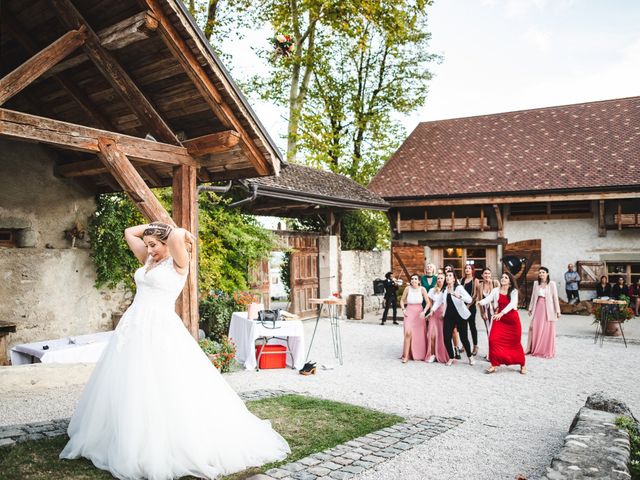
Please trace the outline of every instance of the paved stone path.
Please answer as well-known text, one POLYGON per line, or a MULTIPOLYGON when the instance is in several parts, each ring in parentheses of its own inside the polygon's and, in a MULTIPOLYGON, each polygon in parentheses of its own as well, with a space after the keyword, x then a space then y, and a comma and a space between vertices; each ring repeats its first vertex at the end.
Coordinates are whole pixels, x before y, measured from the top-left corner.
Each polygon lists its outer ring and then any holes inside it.
MULTIPOLYGON (((254 475, 251 479, 308 480, 345 480, 378 465, 463 423, 464 419, 457 417, 429 416, 431 417, 412 417, 402 422, 357 438, 335 447, 303 458, 270 470, 264 474, 254 475)), ((0 427, 0 447, 12 445, 19 442, 44 439, 50 437, 65 435, 70 418, 26 424, 0 427)), ((295 393, 287 390, 257 390, 240 394, 244 401, 265 399, 295 393)))

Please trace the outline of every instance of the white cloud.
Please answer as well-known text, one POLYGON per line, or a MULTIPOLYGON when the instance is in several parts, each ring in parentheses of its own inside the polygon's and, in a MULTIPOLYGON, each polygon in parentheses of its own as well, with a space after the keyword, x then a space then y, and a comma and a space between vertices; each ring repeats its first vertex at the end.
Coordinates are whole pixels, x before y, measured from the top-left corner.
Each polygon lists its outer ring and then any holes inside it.
POLYGON ((551 46, 551 40, 552 36, 551 32, 547 30, 543 30, 535 27, 530 27, 523 35, 527 43, 537 49, 537 50, 544 51, 548 50, 551 46))

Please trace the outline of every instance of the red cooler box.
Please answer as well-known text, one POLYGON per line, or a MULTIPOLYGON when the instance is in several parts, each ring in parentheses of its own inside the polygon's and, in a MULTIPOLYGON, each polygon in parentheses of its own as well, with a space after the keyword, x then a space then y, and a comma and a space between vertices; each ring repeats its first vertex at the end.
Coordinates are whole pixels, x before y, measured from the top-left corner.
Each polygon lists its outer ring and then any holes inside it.
POLYGON ((286 368, 286 347, 282 345, 256 345, 256 359, 257 359, 263 347, 264 351, 261 357, 258 365, 259 369, 267 369, 286 368))

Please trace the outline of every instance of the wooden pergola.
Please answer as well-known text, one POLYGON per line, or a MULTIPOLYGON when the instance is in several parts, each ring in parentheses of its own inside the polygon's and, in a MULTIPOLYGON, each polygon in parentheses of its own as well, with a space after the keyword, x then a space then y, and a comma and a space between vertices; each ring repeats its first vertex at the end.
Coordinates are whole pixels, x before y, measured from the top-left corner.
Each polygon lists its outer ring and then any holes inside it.
MULTIPOLYGON (((196 232, 196 183, 278 174, 281 160, 279 152, 180 0, 39 0, 32 2, 2 0, 0 46, 0 136, 16 140, 45 144, 58 153, 54 171, 58 176, 72 178, 94 193, 125 191, 148 221, 159 220, 196 232), (173 186, 173 207, 171 217, 154 195, 150 187, 173 186)), ((194 254, 187 284, 177 304, 178 313, 191 333, 197 337, 198 309, 196 282, 197 259, 194 254)))

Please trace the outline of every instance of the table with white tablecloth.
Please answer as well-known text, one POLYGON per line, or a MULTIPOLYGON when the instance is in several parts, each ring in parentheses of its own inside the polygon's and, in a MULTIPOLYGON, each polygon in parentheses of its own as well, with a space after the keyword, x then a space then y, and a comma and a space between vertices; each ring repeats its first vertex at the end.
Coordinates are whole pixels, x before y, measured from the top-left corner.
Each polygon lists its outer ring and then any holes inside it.
POLYGON ((63 338, 16 345, 12 347, 10 353, 12 365, 17 365, 35 363, 94 363, 98 361, 114 332, 112 331, 67 337, 63 338))
POLYGON ((258 339, 267 339, 269 345, 277 344, 287 346, 292 355, 287 354, 287 365, 298 370, 303 368, 305 361, 305 346, 303 326, 300 320, 277 321, 274 328, 269 328, 254 320, 248 320, 246 312, 233 312, 229 329, 229 337, 236 346, 236 360, 247 369, 256 369, 255 344, 258 339), (293 365, 291 365, 291 355, 293 358, 293 365))

